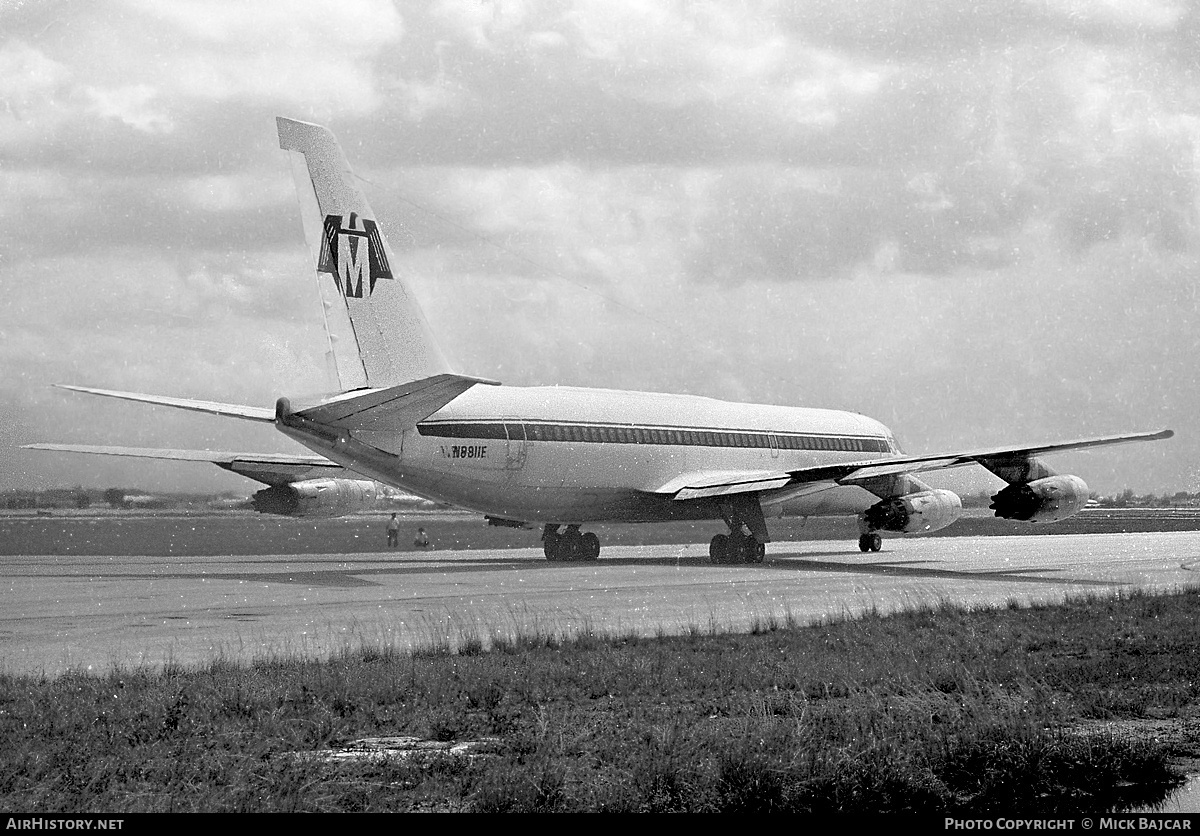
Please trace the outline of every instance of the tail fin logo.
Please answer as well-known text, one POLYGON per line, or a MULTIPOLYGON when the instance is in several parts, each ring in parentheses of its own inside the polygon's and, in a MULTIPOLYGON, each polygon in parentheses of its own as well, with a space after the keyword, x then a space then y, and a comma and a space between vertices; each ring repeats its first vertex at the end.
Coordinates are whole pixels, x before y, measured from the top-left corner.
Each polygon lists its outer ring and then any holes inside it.
POLYGON ((368 281, 367 296, 373 295, 377 279, 393 279, 379 230, 375 221, 359 217, 357 213, 351 212, 347 222, 343 227, 343 216, 329 214, 325 217, 320 255, 317 270, 331 275, 342 293, 348 298, 363 298, 364 272, 368 281))

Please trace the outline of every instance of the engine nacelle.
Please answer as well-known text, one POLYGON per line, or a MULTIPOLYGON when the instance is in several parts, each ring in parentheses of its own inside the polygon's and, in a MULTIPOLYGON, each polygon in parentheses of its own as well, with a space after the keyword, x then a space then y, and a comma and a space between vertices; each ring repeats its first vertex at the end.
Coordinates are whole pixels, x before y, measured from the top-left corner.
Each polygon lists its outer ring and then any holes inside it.
POLYGON ((961 498, 952 491, 941 489, 932 489, 886 499, 866 510, 863 517, 870 529, 910 533, 935 531, 947 527, 958 519, 962 512, 961 498))
POLYGON ((315 479, 271 487, 257 492, 252 498, 253 508, 260 513, 298 517, 334 517, 361 511, 372 510, 380 500, 388 497, 387 489, 373 481, 341 479, 315 479))
POLYGON ((996 517, 1031 522, 1052 522, 1068 518, 1085 507, 1090 497, 1088 486, 1081 478, 1071 475, 1056 475, 1024 483, 1009 485, 993 496, 991 505, 996 517))

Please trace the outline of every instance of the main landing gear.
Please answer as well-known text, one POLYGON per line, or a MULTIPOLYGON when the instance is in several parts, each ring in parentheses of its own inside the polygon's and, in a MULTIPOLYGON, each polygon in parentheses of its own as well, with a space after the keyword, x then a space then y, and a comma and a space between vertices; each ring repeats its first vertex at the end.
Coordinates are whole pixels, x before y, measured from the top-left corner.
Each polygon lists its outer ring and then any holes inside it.
POLYGON ((580 533, 580 525, 569 525, 560 533, 558 524, 549 524, 544 527, 542 539, 546 559, 552 561, 593 561, 598 558, 600 551, 599 537, 593 532, 580 533))
POLYGON ((765 543, 770 540, 761 506, 757 496, 740 495, 732 497, 719 505, 721 515, 729 529, 729 534, 717 534, 710 543, 710 559, 715 564, 744 564, 763 563, 766 550, 765 543))
POLYGON ((763 563, 765 556, 766 546, 752 534, 743 533, 740 526, 727 535, 719 534, 712 538, 709 552, 712 563, 720 564, 763 563))

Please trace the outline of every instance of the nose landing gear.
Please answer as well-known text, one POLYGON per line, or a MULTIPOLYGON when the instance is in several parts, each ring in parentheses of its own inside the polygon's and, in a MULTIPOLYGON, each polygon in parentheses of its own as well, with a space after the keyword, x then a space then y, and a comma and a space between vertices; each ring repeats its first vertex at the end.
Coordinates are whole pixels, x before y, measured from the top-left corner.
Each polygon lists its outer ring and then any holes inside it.
POLYGON ((882 539, 879 526, 879 520, 875 520, 873 525, 868 519, 870 512, 865 512, 858 515, 858 528, 860 533, 858 544, 860 551, 864 553, 881 551, 882 545, 882 539))
POLYGON ((858 543, 861 552, 877 552, 881 551, 882 545, 882 536, 877 532, 870 532, 860 535, 858 543))

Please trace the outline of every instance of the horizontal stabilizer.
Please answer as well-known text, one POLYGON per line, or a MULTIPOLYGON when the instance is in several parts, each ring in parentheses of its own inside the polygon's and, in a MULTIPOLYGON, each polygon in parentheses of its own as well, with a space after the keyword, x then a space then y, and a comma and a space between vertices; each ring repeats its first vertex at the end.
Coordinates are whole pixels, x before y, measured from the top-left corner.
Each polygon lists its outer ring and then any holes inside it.
POLYGON ((223 416, 270 423, 274 421, 275 414, 273 409, 205 401, 108 390, 60 384, 55 384, 56 388, 96 395, 146 403, 223 416))
POLYGON ((476 384, 499 385, 496 381, 475 377, 446 373, 384 389, 362 390, 346 393, 312 406, 295 408, 293 414, 321 425, 361 430, 409 428, 430 415, 476 384))
POLYGON ((172 460, 209 462, 224 469, 272 486, 317 478, 336 478, 351 473, 342 466, 316 455, 269 454, 125 447, 43 443, 23 445, 25 449, 172 460))
POLYGON ((653 491, 655 493, 672 495, 675 500, 687 500, 754 492, 769 490, 785 486, 791 481, 792 477, 789 473, 780 471, 700 471, 677 477, 653 491))

